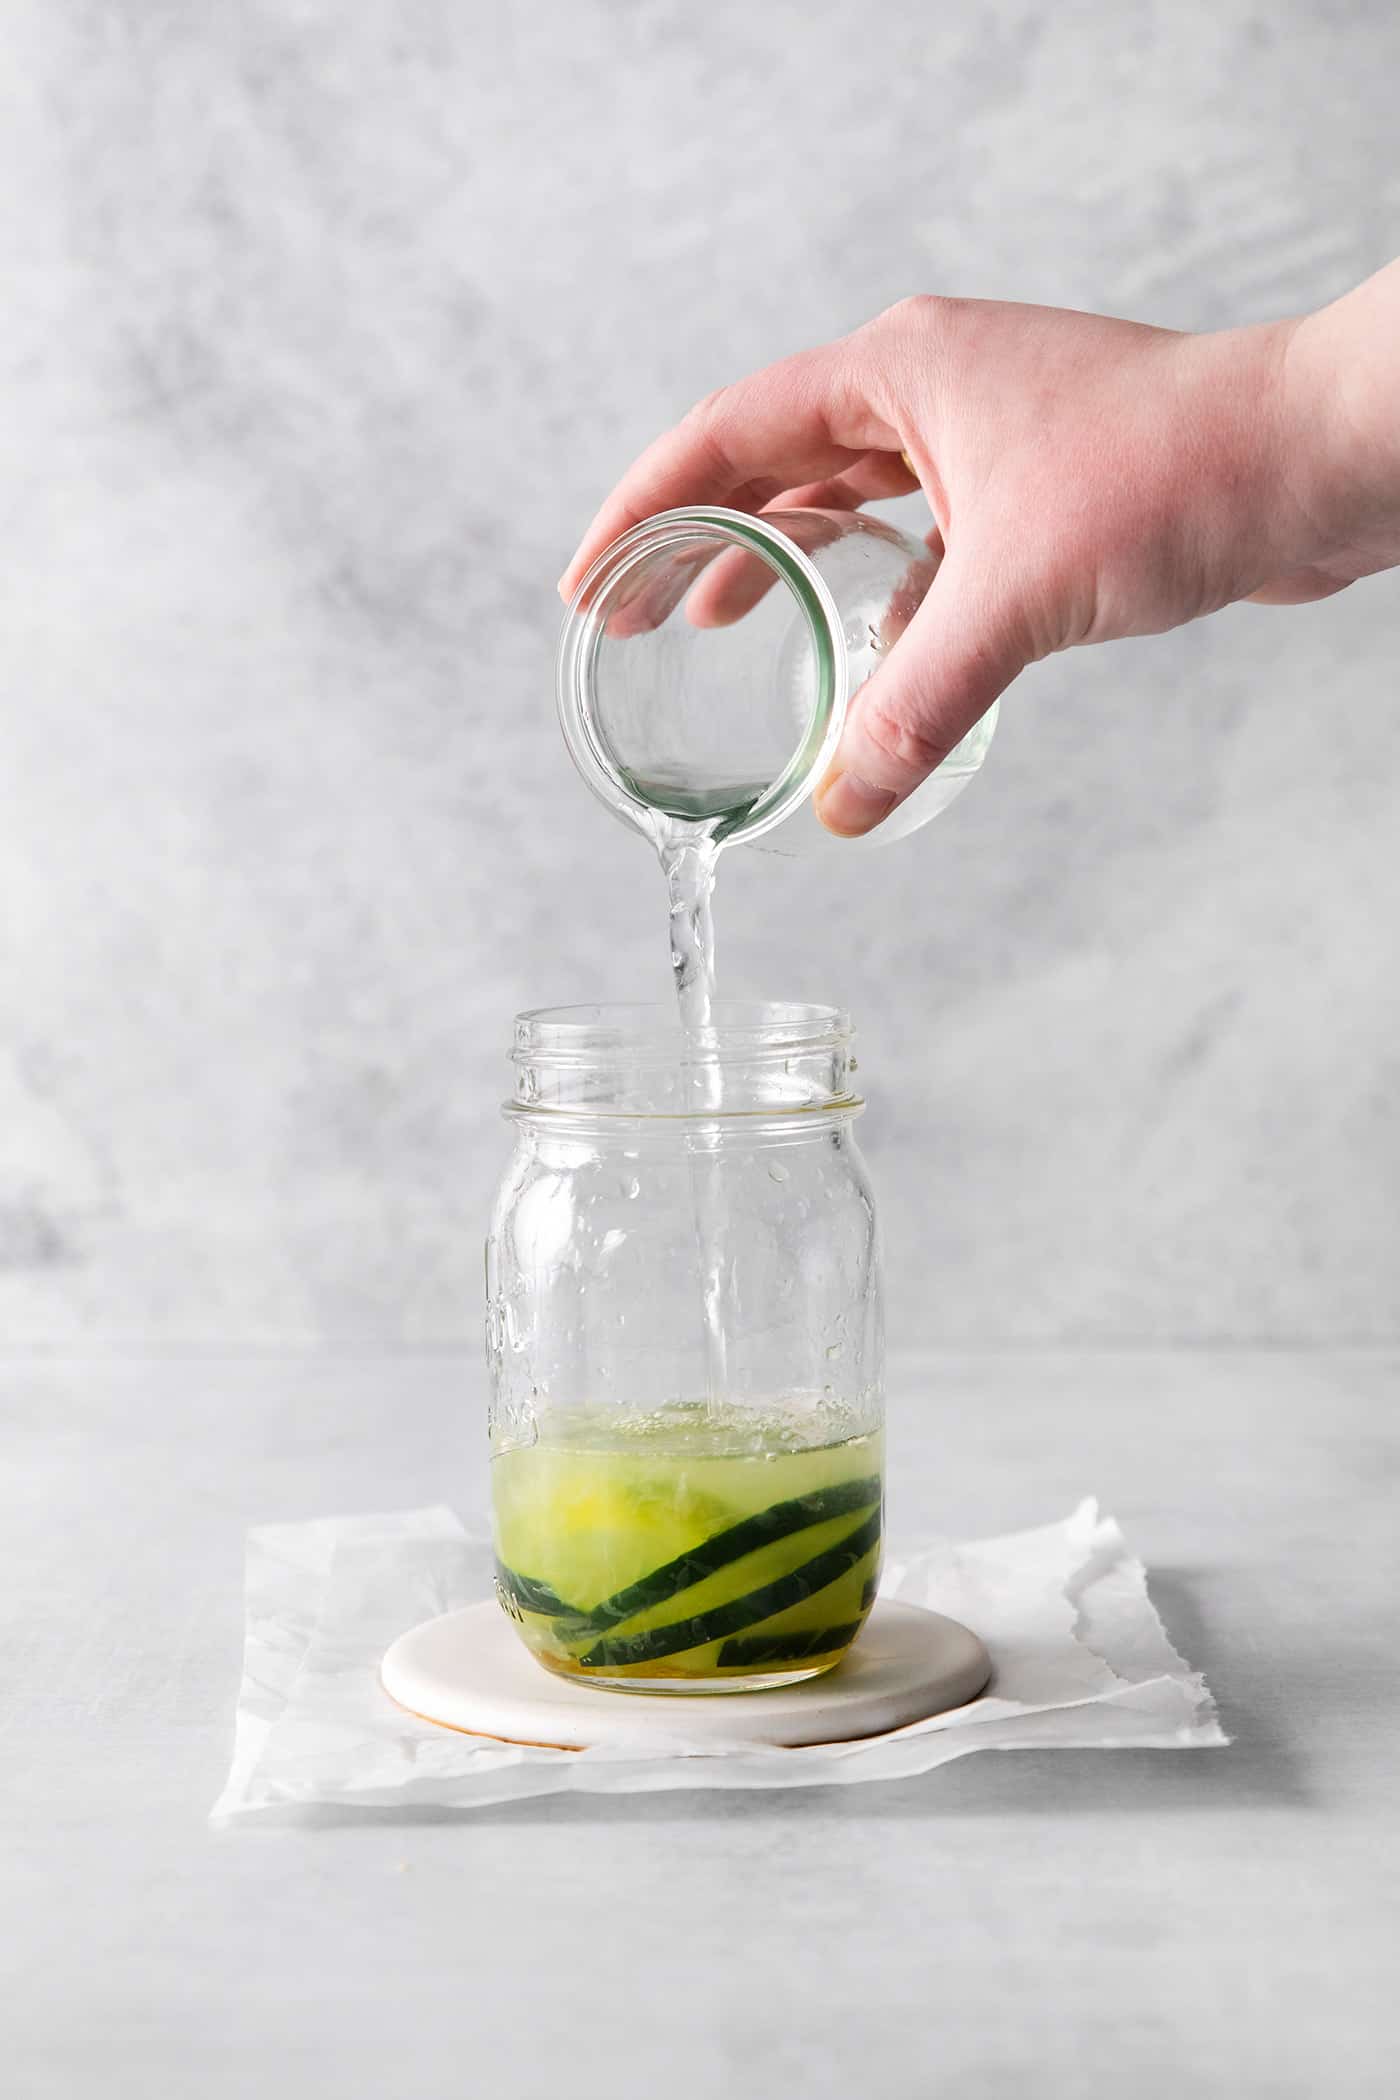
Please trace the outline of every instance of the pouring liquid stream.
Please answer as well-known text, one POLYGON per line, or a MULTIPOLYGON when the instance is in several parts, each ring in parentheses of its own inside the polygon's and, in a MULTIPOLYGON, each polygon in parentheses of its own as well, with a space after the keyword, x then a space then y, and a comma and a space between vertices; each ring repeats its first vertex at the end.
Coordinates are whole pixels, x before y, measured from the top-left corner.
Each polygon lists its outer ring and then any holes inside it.
MULTIPOLYGON (((684 1061, 690 1112, 698 1117, 719 1114, 723 1105, 723 1079, 713 1021, 714 973, 713 887, 719 846, 714 835, 716 821, 657 816, 654 825, 655 844, 667 885, 671 964, 685 1046, 684 1061)), ((700 1129, 690 1150, 689 1173, 694 1220, 707 1400, 712 1412, 724 1403, 728 1390, 726 1299, 727 1222, 721 1176, 721 1156, 700 1129)))

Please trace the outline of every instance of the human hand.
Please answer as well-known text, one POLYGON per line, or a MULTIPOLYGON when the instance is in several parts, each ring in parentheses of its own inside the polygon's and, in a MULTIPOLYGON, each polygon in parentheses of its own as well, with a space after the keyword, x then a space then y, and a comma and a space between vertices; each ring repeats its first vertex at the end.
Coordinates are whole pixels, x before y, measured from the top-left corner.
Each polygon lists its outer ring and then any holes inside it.
MULTIPOLYGON (((1400 265, 1313 318, 1198 337, 1062 310, 923 297, 906 300, 842 340, 786 359, 709 397, 632 465, 589 528, 559 586, 566 598, 603 547, 639 521, 673 506, 715 502, 746 510, 801 507, 844 509, 924 488, 935 520, 929 545, 943 557, 936 582, 885 664, 856 697, 835 761, 817 792, 818 814, 839 835, 868 832, 929 775, 1025 665, 1077 644, 1161 631, 1248 596, 1276 604, 1323 596, 1400 559, 1400 457, 1391 387, 1400 370, 1373 347, 1377 329, 1393 345, 1400 297, 1400 265), (1354 375, 1346 417, 1333 412, 1339 373, 1354 375), (1369 432, 1383 423, 1392 435, 1377 453, 1369 432)), ((721 562, 697 586, 692 618, 732 618, 744 606, 721 562)))

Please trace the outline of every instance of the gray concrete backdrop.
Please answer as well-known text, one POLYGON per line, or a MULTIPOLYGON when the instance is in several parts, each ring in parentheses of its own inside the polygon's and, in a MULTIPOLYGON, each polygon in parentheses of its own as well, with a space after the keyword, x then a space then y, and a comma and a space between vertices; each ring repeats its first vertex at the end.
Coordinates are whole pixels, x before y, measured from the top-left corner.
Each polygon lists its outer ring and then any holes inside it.
MULTIPOLYGON (((1400 251, 1400 14, 1379 0, 1124 0, 1118 5, 733 4, 272 0, 195 9, 175 0, 5 0, 0 117, 0 1342, 72 1348, 446 1345, 477 1335, 482 1224, 507 1141, 496 1114, 511 1016, 523 1004, 664 990, 662 897, 634 842, 591 803, 570 772, 552 719, 553 581, 593 505, 632 450, 711 385, 923 288, 1099 307, 1190 328, 1313 305, 1400 251)), ((727 990, 846 1000, 863 1028, 868 1149, 885 1204, 893 1333, 900 1341, 1377 1340, 1397 1334, 1396 830, 1400 807, 1400 579, 1300 612, 1235 611, 1190 632, 1058 660, 1017 688, 986 776, 935 830, 884 855, 814 870, 735 853, 722 872, 718 928, 727 990)))

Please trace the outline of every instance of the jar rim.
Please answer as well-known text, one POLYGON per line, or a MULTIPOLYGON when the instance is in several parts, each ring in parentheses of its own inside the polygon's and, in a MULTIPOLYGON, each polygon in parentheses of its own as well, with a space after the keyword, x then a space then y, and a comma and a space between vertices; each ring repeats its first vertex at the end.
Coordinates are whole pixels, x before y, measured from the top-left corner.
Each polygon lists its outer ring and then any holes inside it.
POLYGON ((685 1034, 674 1006, 654 1003, 595 1004, 534 1009, 517 1015, 511 1059, 516 1069, 515 1095, 507 1114, 600 1117, 609 1122, 630 1117, 705 1124, 857 1113, 862 1105, 850 1088, 852 1027, 842 1008, 809 1002, 722 1000, 715 1002, 712 1024, 699 1038, 685 1034))
MULTIPOLYGON (((671 1002, 610 1002, 543 1007, 522 1011, 516 1018, 512 1060, 589 1055, 612 1048, 629 1054, 651 1050, 674 1056, 687 1050, 687 1038, 671 1002)), ((854 1034, 847 1013, 838 1007, 814 1002, 719 999, 713 1002, 711 1026, 706 1032, 704 1055, 724 1057, 730 1049, 743 1056, 758 1050, 786 1053, 842 1046, 854 1034)))
POLYGON ((654 811, 630 792, 611 757, 594 715, 595 662, 611 598, 641 561, 689 542, 717 541, 757 555, 777 576, 807 624, 815 648, 812 708, 807 730, 780 771, 742 817, 715 831, 716 839, 755 840, 779 825, 804 801, 834 755, 844 723, 848 687, 847 648, 839 610, 823 576, 801 547, 781 530, 776 518, 713 505, 694 505, 658 512, 620 535, 602 551, 581 580, 564 617, 557 658, 557 707, 564 740, 578 772, 598 800, 624 821, 645 830, 654 811))

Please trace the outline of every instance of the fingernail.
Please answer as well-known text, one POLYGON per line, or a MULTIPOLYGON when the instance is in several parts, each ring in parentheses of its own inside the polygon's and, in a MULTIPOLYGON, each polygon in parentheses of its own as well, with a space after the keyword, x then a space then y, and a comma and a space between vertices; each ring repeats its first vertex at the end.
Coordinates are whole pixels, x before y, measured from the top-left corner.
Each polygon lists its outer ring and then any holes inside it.
POLYGON ((897 800, 895 791, 878 787, 855 774, 842 772, 832 775, 819 793, 816 802, 817 814, 826 828, 840 836, 859 836, 871 830, 889 811, 897 800))

